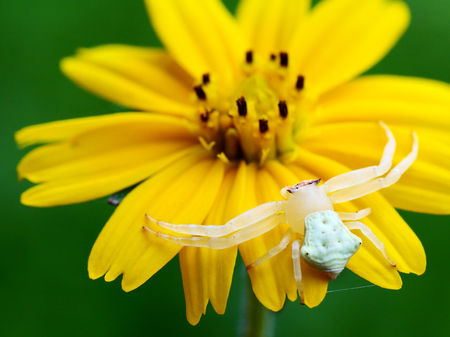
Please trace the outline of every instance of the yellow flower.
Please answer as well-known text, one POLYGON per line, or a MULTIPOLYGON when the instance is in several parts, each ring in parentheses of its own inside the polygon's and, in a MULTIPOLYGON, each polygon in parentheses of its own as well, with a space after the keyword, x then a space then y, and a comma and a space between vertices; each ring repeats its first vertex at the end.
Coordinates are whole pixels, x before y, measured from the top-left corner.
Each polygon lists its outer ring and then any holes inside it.
MULTIPOLYGON (((353 79, 378 62, 392 47, 409 24, 409 10, 403 2, 379 0, 324 0, 311 10, 309 0, 241 0, 235 20, 218 0, 146 0, 152 23, 166 49, 110 45, 80 50, 76 56, 64 59, 61 64, 63 72, 81 86, 109 100, 140 111, 69 120, 27 127, 16 133, 17 142, 23 146, 39 143, 51 143, 32 150, 18 165, 19 176, 38 184, 22 194, 22 203, 42 207, 76 203, 110 195, 139 183, 120 204, 96 241, 89 259, 89 276, 94 279, 104 276, 110 282, 123 273, 122 287, 126 292, 139 287, 171 259, 179 253, 189 322, 196 325, 210 300, 217 313, 225 312, 238 247, 219 250, 179 246, 144 233, 143 226, 150 226, 145 213, 168 222, 221 225, 239 214, 264 202, 281 200, 280 188, 300 181, 319 177, 325 180, 349 170, 378 164, 386 139, 377 121, 384 121, 394 133, 398 146, 394 163, 410 152, 412 130, 416 131, 420 140, 419 158, 398 183, 386 190, 341 205, 337 210, 353 211, 370 207, 373 213, 363 221, 385 245, 398 269, 391 268, 379 250, 364 237, 362 248, 346 265, 353 272, 381 287, 398 290, 403 284, 398 272, 422 274, 425 269, 425 255, 421 242, 393 208, 447 215, 450 211, 450 144, 449 131, 450 85, 430 80, 392 76, 365 76, 353 79)), ((272 311, 281 310, 286 297, 294 301, 298 294, 290 254, 281 254, 249 271, 253 289, 259 301, 272 311)), ((250 264, 279 242, 288 225, 280 225, 271 231, 238 246, 245 264, 250 264)), ((318 305, 326 295, 328 278, 302 263, 305 302, 310 308, 318 305)))

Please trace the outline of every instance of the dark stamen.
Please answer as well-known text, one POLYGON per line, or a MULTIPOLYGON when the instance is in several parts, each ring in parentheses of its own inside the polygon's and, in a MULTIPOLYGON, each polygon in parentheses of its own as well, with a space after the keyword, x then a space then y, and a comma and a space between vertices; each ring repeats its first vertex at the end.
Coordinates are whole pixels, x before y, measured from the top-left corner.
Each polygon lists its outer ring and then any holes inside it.
POLYGON ((302 90, 304 87, 304 81, 305 79, 303 75, 299 75, 297 79, 296 85, 296 89, 298 90, 302 90))
POLYGON ((288 54, 285 52, 280 52, 280 66, 285 67, 289 66, 288 65, 288 54))
POLYGON ((270 60, 273 61, 276 59, 276 55, 272 53, 270 56, 270 60))
POLYGON ((209 118, 209 114, 208 111, 206 111, 200 114, 200 118, 202 122, 207 122, 209 118))
POLYGON ((245 99, 242 95, 236 102, 238 107, 238 111, 239 115, 245 117, 247 114, 247 104, 245 99))
POLYGON ((259 126, 260 132, 264 134, 265 133, 269 130, 268 124, 268 120, 260 119, 259 122, 259 126))
POLYGON ((206 100, 206 94, 203 89, 202 86, 203 85, 197 85, 199 86, 195 86, 194 89, 198 98, 198 99, 202 100, 206 100))
POLYGON ((246 62, 247 64, 251 64, 253 61, 253 52, 251 51, 247 51, 246 54, 246 62))
POLYGON ((288 113, 288 109, 287 106, 286 101, 280 101, 278 104, 279 109, 279 113, 280 115, 283 119, 287 117, 288 113))
POLYGON ((206 85, 210 83, 210 77, 209 73, 205 73, 204 75, 203 73, 202 80, 203 85, 206 85))

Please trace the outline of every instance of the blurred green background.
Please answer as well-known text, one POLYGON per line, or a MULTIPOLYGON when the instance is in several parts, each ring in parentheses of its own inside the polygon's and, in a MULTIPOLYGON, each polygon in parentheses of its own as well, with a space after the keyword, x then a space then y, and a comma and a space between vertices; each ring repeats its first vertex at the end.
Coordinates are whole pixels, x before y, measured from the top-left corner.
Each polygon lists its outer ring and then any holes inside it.
MULTIPOLYGON (((242 315, 240 299, 244 296, 248 279, 240 259, 237 265, 226 314, 219 317, 209 305, 207 313, 196 327, 190 326, 185 317, 185 305, 178 259, 174 259, 143 286, 128 294, 121 290, 119 279, 111 283, 89 280, 87 273, 87 260, 91 247, 102 227, 114 210, 104 199, 77 205, 42 209, 25 207, 19 203, 19 195, 31 184, 17 181, 15 166, 27 150, 18 150, 13 140, 13 132, 27 125, 69 118, 111 113, 119 110, 116 106, 87 93, 75 86, 59 72, 58 63, 62 57, 73 54, 75 49, 109 43, 122 43, 145 46, 160 45, 149 24, 142 0, 38 0, 1 0, 0 5, 1 48, 0 53, 1 160, 0 295, 0 336, 191 336, 234 336, 242 315)), ((425 215, 401 212, 422 241, 427 253, 428 265, 424 276, 403 275, 404 287, 398 292, 375 287, 330 293, 318 308, 310 309, 289 301, 277 316, 276 336, 344 335, 349 336, 441 336, 450 334, 450 292, 447 282, 450 276, 449 261, 450 217, 425 215)), ((406 34, 390 54, 370 72, 418 76, 450 82, 450 0, 406 0, 412 11, 412 23, 406 34)), ((337 281, 330 283, 330 290, 362 286, 369 283, 345 270, 337 281)), ((237 0, 226 1, 227 6, 234 12, 237 0)))

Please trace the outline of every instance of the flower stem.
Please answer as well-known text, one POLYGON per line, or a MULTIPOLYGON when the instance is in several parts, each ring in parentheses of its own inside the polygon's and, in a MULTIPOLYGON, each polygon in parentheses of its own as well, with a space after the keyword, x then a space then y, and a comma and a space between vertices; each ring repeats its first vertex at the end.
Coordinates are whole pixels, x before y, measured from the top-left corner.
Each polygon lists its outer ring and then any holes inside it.
POLYGON ((251 284, 247 274, 245 278, 247 281, 244 287, 241 305, 242 319, 239 325, 238 336, 241 337, 270 337, 275 336, 275 313, 264 307, 255 296, 252 290, 251 284))

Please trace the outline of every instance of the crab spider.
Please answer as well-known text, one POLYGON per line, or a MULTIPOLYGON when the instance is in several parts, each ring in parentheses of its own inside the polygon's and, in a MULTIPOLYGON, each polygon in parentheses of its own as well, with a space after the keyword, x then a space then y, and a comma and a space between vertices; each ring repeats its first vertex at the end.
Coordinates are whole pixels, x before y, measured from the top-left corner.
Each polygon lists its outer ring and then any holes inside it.
POLYGON ((292 255, 294 266, 294 274, 303 304, 303 291, 300 258, 304 259, 311 267, 325 274, 331 279, 335 279, 344 268, 348 261, 357 251, 362 243, 361 239, 349 231, 359 229, 382 253, 389 264, 395 268, 395 263, 390 259, 383 244, 366 225, 358 221, 371 213, 370 208, 358 211, 357 213, 335 212, 333 205, 358 198, 394 184, 416 159, 418 150, 418 141, 415 132, 412 151, 384 177, 391 167, 396 145, 395 139, 388 127, 380 122, 386 133, 388 140, 379 165, 356 170, 334 177, 319 186, 320 179, 308 180, 283 188, 280 193, 287 200, 270 202, 258 206, 238 216, 221 226, 209 226, 190 224, 177 225, 153 219, 150 215, 146 215, 148 219, 159 226, 176 233, 194 236, 176 236, 154 231, 145 225, 144 229, 155 236, 182 246, 205 247, 216 249, 225 249, 247 241, 265 233, 282 223, 286 223, 290 226, 282 238, 280 243, 248 266, 247 270, 260 265, 284 250, 292 240, 292 255))

